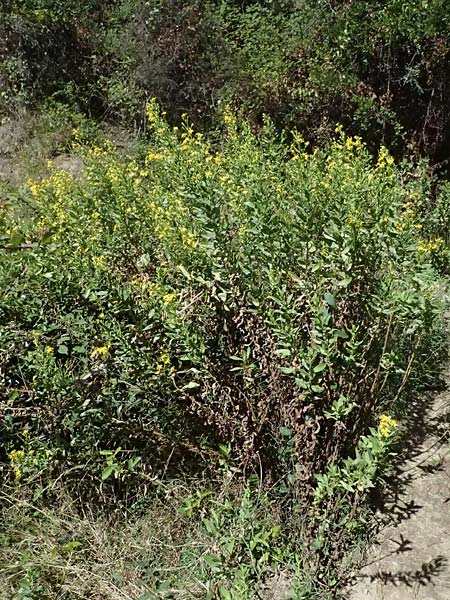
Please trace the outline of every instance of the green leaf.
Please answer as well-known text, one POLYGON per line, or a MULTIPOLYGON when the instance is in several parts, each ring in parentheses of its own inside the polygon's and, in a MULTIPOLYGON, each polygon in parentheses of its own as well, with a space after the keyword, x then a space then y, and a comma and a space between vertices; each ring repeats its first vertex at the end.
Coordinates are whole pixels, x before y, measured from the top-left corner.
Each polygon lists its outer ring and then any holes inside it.
POLYGON ((45 490, 40 486, 36 488, 33 495, 33 501, 37 501, 43 494, 45 490))
POLYGON ((347 491, 351 492, 352 494, 354 491, 354 487, 344 480, 341 480, 340 482, 340 486, 347 491))
POLYGON ((299 378, 295 378, 295 382, 297 386, 301 389, 307 389, 308 387, 308 383, 305 381, 299 378))
POLYGON ((128 460, 127 462, 127 466, 129 470, 134 470, 137 465, 142 461, 142 457, 139 456, 128 460))
POLYGON ((334 334, 336 338, 340 338, 345 340, 346 339, 349 337, 347 332, 343 330, 340 330, 336 331, 335 334, 334 334))
POLYGON ((68 349, 67 345, 63 344, 60 344, 57 348, 58 353, 62 355, 68 355, 68 349))
POLYGON ((222 600, 233 600, 233 598, 231 594, 224 586, 220 587, 220 595, 222 600))
POLYGON ((81 542, 75 541, 71 541, 61 546, 60 551, 64 554, 68 554, 72 552, 81 546, 81 542))
POLYGON ((323 544, 323 540, 320 538, 315 538, 312 543, 311 542, 310 548, 312 551, 316 551, 322 548, 323 544))
POLYGON ((231 453, 231 447, 227 445, 220 444, 219 447, 219 451, 224 457, 229 458, 229 457, 231 453))
POLYGON ((101 478, 103 481, 109 478, 113 473, 115 469, 115 465, 113 464, 114 465, 110 465, 105 468, 102 473, 101 478))
POLYGON ((206 530, 210 535, 215 534, 217 531, 217 529, 212 519, 209 519, 205 518, 204 520, 203 518, 203 523, 206 530))
POLYGON ((53 235, 54 234, 53 231, 49 230, 42 236, 41 243, 43 245, 47 245, 52 241, 53 235))
POLYGON ((291 374, 295 373, 295 369, 294 369, 290 367, 279 367, 279 371, 284 374, 291 374))
POLYGON ((324 299, 327 304, 333 308, 336 308, 336 301, 334 295, 328 292, 327 291, 324 295, 324 299))
POLYGON ((275 354, 276 354, 280 356, 289 356, 291 355, 291 351, 290 350, 286 348, 281 348, 283 349, 279 349, 275 350, 275 354))
POLYGON ((226 550, 227 554, 231 555, 234 549, 235 543, 235 539, 233 538, 229 538, 224 544, 224 549, 226 550))
POLYGON ((178 267, 182 274, 189 280, 191 279, 191 275, 189 273, 183 265, 178 265, 178 267))
POLYGON ((293 433, 292 429, 282 426, 279 429, 280 435, 283 437, 291 437, 293 433))
POLYGON ((209 554, 205 556, 204 560, 213 571, 214 572, 216 572, 221 568, 222 562, 221 558, 216 555, 213 554, 209 554))
POLYGON ((352 281, 352 278, 350 277, 345 277, 338 282, 339 287, 348 287, 352 281))

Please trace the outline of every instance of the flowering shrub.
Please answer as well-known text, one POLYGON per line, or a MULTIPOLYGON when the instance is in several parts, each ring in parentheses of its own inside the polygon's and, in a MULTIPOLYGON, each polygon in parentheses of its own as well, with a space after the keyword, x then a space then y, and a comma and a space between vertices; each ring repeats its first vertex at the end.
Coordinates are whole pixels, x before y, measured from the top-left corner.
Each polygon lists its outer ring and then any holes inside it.
POLYGON ((26 478, 30 478, 38 476, 48 468, 54 455, 53 451, 45 447, 36 445, 30 438, 28 430, 24 430, 22 435, 23 441, 23 447, 20 449, 14 449, 9 454, 10 464, 13 470, 16 483, 26 478))
MULTIPOLYGON (((408 193, 403 177, 384 147, 374 162, 359 138, 346 138, 340 130, 328 148, 311 153, 299 133, 290 146, 280 142, 267 122, 259 139, 225 111, 226 136, 221 147, 214 147, 184 121, 182 128, 170 128, 154 103, 148 104, 149 143, 139 158, 123 158, 111 143, 92 147, 76 141, 74 149, 85 162, 84 176, 76 180, 55 168, 48 178, 32 182, 5 208, 6 251, 2 251, 0 273, 5 294, 0 299, 4 418, 11 453, 17 451, 20 432, 25 425, 33 436, 45 436, 60 449, 68 464, 89 460, 96 474, 102 471, 98 450, 121 447, 123 454, 139 451, 143 473, 165 467, 168 456, 176 455, 179 468, 212 459, 219 444, 228 445, 235 460, 243 466, 258 464, 284 473, 294 467, 294 480, 312 484, 313 476, 354 449, 382 410, 394 410, 393 403, 408 391, 409 380, 418 384, 435 367, 442 340, 439 318, 442 306, 435 292, 435 276, 428 251, 423 252, 420 227, 407 211, 408 193)), ((378 428, 379 439, 387 438, 393 424, 386 416, 378 428)))

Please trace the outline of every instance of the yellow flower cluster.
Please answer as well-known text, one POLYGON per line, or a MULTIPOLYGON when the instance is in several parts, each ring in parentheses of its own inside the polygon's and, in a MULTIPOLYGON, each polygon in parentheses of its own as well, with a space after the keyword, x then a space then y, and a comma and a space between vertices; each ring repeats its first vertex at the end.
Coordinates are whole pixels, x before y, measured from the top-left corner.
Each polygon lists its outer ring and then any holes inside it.
POLYGON ((91 358, 104 357, 108 356, 110 347, 111 347, 111 343, 109 342, 103 346, 95 347, 93 349, 90 354, 91 358))
POLYGON ((59 227, 68 222, 71 217, 70 204, 70 194, 73 184, 73 178, 71 174, 62 170, 56 170, 48 177, 43 179, 39 182, 28 180, 28 187, 32 195, 41 206, 43 211, 42 216, 38 223, 40 227, 59 227))
POLYGON ((160 374, 164 372, 167 375, 172 375, 175 371, 174 367, 170 366, 171 362, 169 352, 164 351, 157 357, 156 362, 156 371, 160 374))
POLYGON ((88 155, 95 158, 106 157, 109 155, 113 147, 112 143, 107 140, 107 141, 104 142, 103 147, 95 146, 94 146, 88 150, 88 155))
POLYGON ((146 154, 145 161, 146 166, 152 162, 161 160, 163 158, 163 154, 159 152, 156 152, 150 151, 146 154))
POLYGON ((234 129, 236 126, 236 118, 231 109, 230 106, 226 106, 223 113, 223 120, 226 126, 230 129, 234 129))
POLYGON ((157 365, 156 367, 158 372, 161 372, 166 366, 170 364, 170 356, 168 352, 164 352, 160 354, 160 355, 157 359, 157 365))
POLYGON ((394 163, 394 159, 390 154, 387 148, 383 146, 382 146, 379 153, 377 163, 377 169, 381 170, 386 169, 386 170, 390 168, 393 164, 394 163))
POLYGON ((109 182, 114 186, 120 183, 120 181, 122 174, 119 165, 111 165, 108 169, 106 173, 106 177, 109 182))
POLYGON ((436 239, 428 240, 420 239, 417 246, 418 251, 422 253, 430 253, 437 252, 442 249, 445 245, 445 240, 442 238, 434 238, 436 239))
MULTIPOLYGON (((31 473, 38 470, 44 466, 51 455, 50 450, 43 450, 35 451, 32 449, 26 450, 23 449, 19 450, 12 450, 9 454, 11 465, 13 469, 15 478, 17 481, 21 479, 24 473, 31 473)), ((27 437, 28 432, 24 432, 25 439, 27 437)))
POLYGON ((104 255, 93 256, 93 262, 95 266, 95 267, 102 268, 106 266, 105 257, 104 255))
POLYGON ((38 194, 40 190, 40 186, 38 183, 31 180, 29 180, 28 185, 28 186, 33 197, 37 197, 38 194))
POLYGON ((144 275, 134 275, 130 282, 133 288, 138 291, 142 293, 147 293, 150 295, 155 295, 157 287, 151 280, 144 275))
POLYGON ((390 436, 398 426, 398 422, 394 419, 388 415, 381 415, 378 428, 379 433, 382 438, 386 438, 390 436))
POLYGON ((346 138, 345 145, 346 150, 351 153, 355 150, 357 151, 361 149, 363 146, 362 138, 359 136, 352 137, 350 137, 346 138))
POLYGON ((22 472, 21 465, 23 461, 25 453, 23 450, 14 450, 9 453, 10 460, 14 471, 15 479, 18 480, 22 477, 22 472))
POLYGON ((174 292, 167 292, 165 288, 158 283, 151 280, 145 275, 134 275, 130 282, 136 292, 137 292, 148 297, 160 298, 167 305, 172 304, 178 295, 174 292))
POLYGON ((423 227, 421 223, 415 221, 416 217, 416 213, 414 209, 414 204, 411 200, 403 203, 403 210, 401 214, 401 220, 396 226, 397 231, 401 232, 409 230, 410 228, 414 228, 419 230, 423 227))
POLYGON ((191 232, 190 232, 184 227, 180 227, 179 230, 181 237, 182 243, 184 246, 188 246, 194 248, 198 245, 191 232))
POLYGON ((176 296, 176 294, 174 293, 168 293, 163 296, 163 301, 167 303, 169 303, 173 302, 176 296))
POLYGON ((160 116, 159 111, 158 104, 155 98, 152 98, 147 104, 146 109, 146 113, 147 121, 148 125, 154 125, 160 123, 160 116))

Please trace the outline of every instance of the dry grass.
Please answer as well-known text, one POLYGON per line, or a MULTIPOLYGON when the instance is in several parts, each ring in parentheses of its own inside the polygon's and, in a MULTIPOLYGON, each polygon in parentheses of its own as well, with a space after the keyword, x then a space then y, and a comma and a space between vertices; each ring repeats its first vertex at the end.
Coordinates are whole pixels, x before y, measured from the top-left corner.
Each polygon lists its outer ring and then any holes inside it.
MULTIPOLYGON (((203 540, 191 541, 185 518, 178 513, 180 496, 184 488, 171 487, 164 496, 154 500, 147 510, 135 518, 115 514, 98 516, 86 509, 80 514, 74 501, 62 494, 57 506, 42 508, 22 496, 2 492, 0 496, 0 578, 3 583, 0 592, 0 600, 76 600, 136 600, 155 590, 162 581, 180 581, 180 587, 174 591, 177 598, 193 598, 201 596, 200 583, 195 577, 197 557, 202 554, 203 540)), ((155 591, 154 598, 162 597, 155 591)))

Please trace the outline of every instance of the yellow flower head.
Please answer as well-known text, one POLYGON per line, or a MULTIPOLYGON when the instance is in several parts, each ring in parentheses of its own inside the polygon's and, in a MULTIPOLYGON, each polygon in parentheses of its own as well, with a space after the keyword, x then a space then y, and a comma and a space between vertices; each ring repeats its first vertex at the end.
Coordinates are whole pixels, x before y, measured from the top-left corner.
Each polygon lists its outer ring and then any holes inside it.
POLYGON ((163 296, 163 301, 167 303, 171 303, 175 299, 176 295, 175 293, 168 293, 163 296))
POLYGON ((379 153, 377 163, 377 168, 381 170, 384 169, 388 169, 393 165, 394 161, 394 159, 390 154, 387 148, 383 146, 382 146, 379 153))
POLYGON ((422 253, 433 253, 442 250, 445 245, 445 241, 442 237, 429 240, 419 239, 417 246, 418 251, 422 253))
POLYGON ((168 352, 163 352, 157 357, 157 361, 156 370, 159 372, 163 371, 169 364, 170 366, 170 356, 168 352))
POLYGON ((105 357, 109 354, 109 350, 111 345, 109 341, 106 345, 98 347, 93 348, 93 349, 90 354, 91 358, 101 357, 105 357))
POLYGON ((378 429, 381 437, 386 438, 390 436, 398 426, 398 422, 394 419, 388 415, 381 415, 380 418, 378 429))

